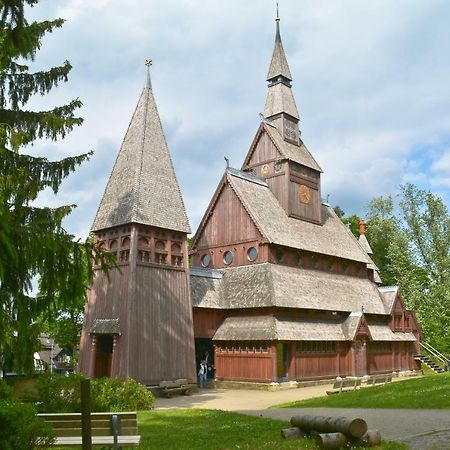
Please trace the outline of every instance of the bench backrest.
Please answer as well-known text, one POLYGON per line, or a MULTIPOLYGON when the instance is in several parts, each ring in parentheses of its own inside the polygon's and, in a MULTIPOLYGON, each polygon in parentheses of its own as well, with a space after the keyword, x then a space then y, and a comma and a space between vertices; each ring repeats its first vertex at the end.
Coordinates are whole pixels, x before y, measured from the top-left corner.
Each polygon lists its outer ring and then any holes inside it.
MULTIPOLYGON (((112 416, 116 414, 120 422, 120 435, 125 435, 129 436, 138 434, 136 412, 108 412, 106 413, 91 413, 91 420, 92 436, 113 436, 112 416)), ((40 417, 52 427, 57 437, 64 437, 72 436, 77 437, 82 435, 81 418, 81 413, 45 413, 37 415, 40 417)))

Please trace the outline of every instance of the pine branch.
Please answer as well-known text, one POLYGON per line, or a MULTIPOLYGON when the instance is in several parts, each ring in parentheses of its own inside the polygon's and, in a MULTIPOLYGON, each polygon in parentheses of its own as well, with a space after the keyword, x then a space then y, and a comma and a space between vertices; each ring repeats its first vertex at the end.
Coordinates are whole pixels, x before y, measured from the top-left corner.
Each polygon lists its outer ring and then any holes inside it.
POLYGON ((0 74, 0 108, 5 108, 9 99, 10 105, 10 109, 15 110, 24 105, 28 102, 31 96, 38 93, 44 95, 61 82, 66 82, 68 79, 68 75, 72 68, 71 64, 66 60, 63 65, 51 68, 49 71, 42 71, 34 73, 23 73, 29 68, 26 66, 18 66, 14 64, 10 67, 10 71, 0 74))

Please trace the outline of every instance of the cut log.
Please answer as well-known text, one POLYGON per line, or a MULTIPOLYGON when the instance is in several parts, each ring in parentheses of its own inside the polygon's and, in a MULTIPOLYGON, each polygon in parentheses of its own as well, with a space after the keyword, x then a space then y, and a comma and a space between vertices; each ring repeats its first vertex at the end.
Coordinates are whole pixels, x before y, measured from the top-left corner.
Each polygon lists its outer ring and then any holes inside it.
POLYGON ((361 441, 366 445, 372 446, 381 444, 381 435, 379 431, 377 430, 369 430, 361 437, 361 441))
POLYGON ((339 449, 344 447, 347 445, 348 441, 347 437, 343 434, 338 432, 336 433, 319 433, 312 431, 311 433, 316 443, 320 448, 327 449, 339 449))
POLYGON ((296 427, 291 427, 293 428, 282 429, 281 432, 282 437, 288 440, 295 439, 300 439, 305 437, 306 433, 305 433, 300 429, 296 427))
POLYGON ((361 438, 367 431, 367 424, 362 418, 350 419, 343 417, 336 418, 321 416, 292 416, 290 424, 307 432, 314 431, 321 433, 333 433, 338 432, 357 438, 361 438))

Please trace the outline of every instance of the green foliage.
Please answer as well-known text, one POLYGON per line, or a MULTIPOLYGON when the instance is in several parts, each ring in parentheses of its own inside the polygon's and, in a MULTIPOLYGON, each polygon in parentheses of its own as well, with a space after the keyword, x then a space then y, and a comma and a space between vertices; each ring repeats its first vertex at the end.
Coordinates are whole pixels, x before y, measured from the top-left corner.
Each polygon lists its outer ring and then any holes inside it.
POLYGON ((54 436, 50 426, 46 424, 43 420, 36 416, 36 411, 33 406, 21 403, 8 401, 0 401, 0 441, 2 450, 31 450, 41 448, 47 448, 54 440, 54 436))
POLYGON ((86 290, 92 275, 92 259, 100 257, 106 269, 111 263, 91 241, 79 242, 62 227, 62 221, 73 209, 75 205, 64 205, 56 208, 36 207, 32 203, 44 189, 49 188, 56 194, 63 180, 92 154, 87 153, 57 161, 32 156, 24 152, 24 148, 38 139, 56 140, 64 137, 76 126, 81 125, 82 119, 76 116, 76 111, 81 105, 80 99, 75 99, 46 111, 33 111, 24 108, 34 96, 47 94, 60 83, 67 81, 71 66, 67 61, 46 71, 32 72, 27 63, 32 63, 45 34, 62 26, 63 20, 28 23, 24 13, 26 6, 36 6, 38 0, 1 0, 0 5, 0 249, 0 337, 0 359, 7 362, 9 370, 31 372, 33 368, 33 352, 38 349, 37 337, 41 331, 38 319, 53 320, 74 306, 84 302, 86 290), (39 293, 37 297, 31 297, 32 279, 39 277, 39 293))
POLYGON ((10 400, 12 397, 13 392, 13 388, 7 384, 4 380, 0 380, 0 401, 3 400, 10 400))
POLYGON ((368 206, 368 212, 366 224, 367 228, 366 237, 373 251, 373 259, 379 270, 380 276, 385 285, 392 285, 396 284, 396 279, 395 275, 392 271, 391 259, 388 254, 389 247, 401 232, 398 220, 394 214, 394 206, 392 196, 386 197, 379 197, 372 200, 368 206))
MULTIPOLYGON (((154 401, 154 396, 142 385, 131 379, 123 380, 115 378, 103 378, 91 380, 91 402, 93 411, 132 411, 150 408, 154 401)), ((81 412, 80 389, 80 381, 86 377, 81 374, 72 374, 66 377, 50 374, 46 374, 37 378, 35 393, 28 391, 21 397, 23 401, 36 404, 40 412, 81 412)))
POLYGON ((321 397, 278 405, 275 407, 292 408, 318 407, 361 408, 390 408, 413 409, 450 409, 450 373, 445 373, 434 376, 430 376, 390 383, 385 385, 371 387, 336 395, 321 397))
POLYGON ((103 378, 92 381, 92 397, 94 400, 94 408, 98 411, 126 411, 145 410, 150 408, 154 402, 154 396, 149 392, 145 386, 132 379, 121 380, 117 378, 103 378))
POLYGON ((408 307, 412 308, 416 313, 427 341, 442 352, 450 354, 450 218, 447 208, 442 199, 427 191, 409 184, 401 187, 401 198, 400 205, 403 225, 400 235, 394 240, 389 248, 388 256, 391 260, 392 271, 402 291, 408 307))

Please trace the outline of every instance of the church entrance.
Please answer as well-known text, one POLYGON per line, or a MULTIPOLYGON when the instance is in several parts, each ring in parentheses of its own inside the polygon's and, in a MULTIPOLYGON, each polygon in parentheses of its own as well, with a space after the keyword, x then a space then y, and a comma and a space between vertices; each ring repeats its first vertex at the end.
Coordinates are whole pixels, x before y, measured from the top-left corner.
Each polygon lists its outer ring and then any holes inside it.
POLYGON ((113 348, 113 335, 98 335, 96 341, 95 364, 95 369, 94 378, 111 377, 111 371, 113 348))
POLYGON ((355 366, 355 376, 363 376, 367 374, 367 363, 366 344, 365 340, 357 339, 354 344, 355 366))
POLYGON ((276 347, 277 359, 277 381, 280 382, 288 381, 288 376, 289 354, 289 346, 284 343, 277 343, 276 347))
POLYGON ((197 374, 200 367, 200 362, 205 359, 207 364, 208 370, 207 375, 208 379, 214 379, 215 374, 214 371, 214 347, 212 339, 202 338, 195 338, 195 350, 196 364, 197 374))

